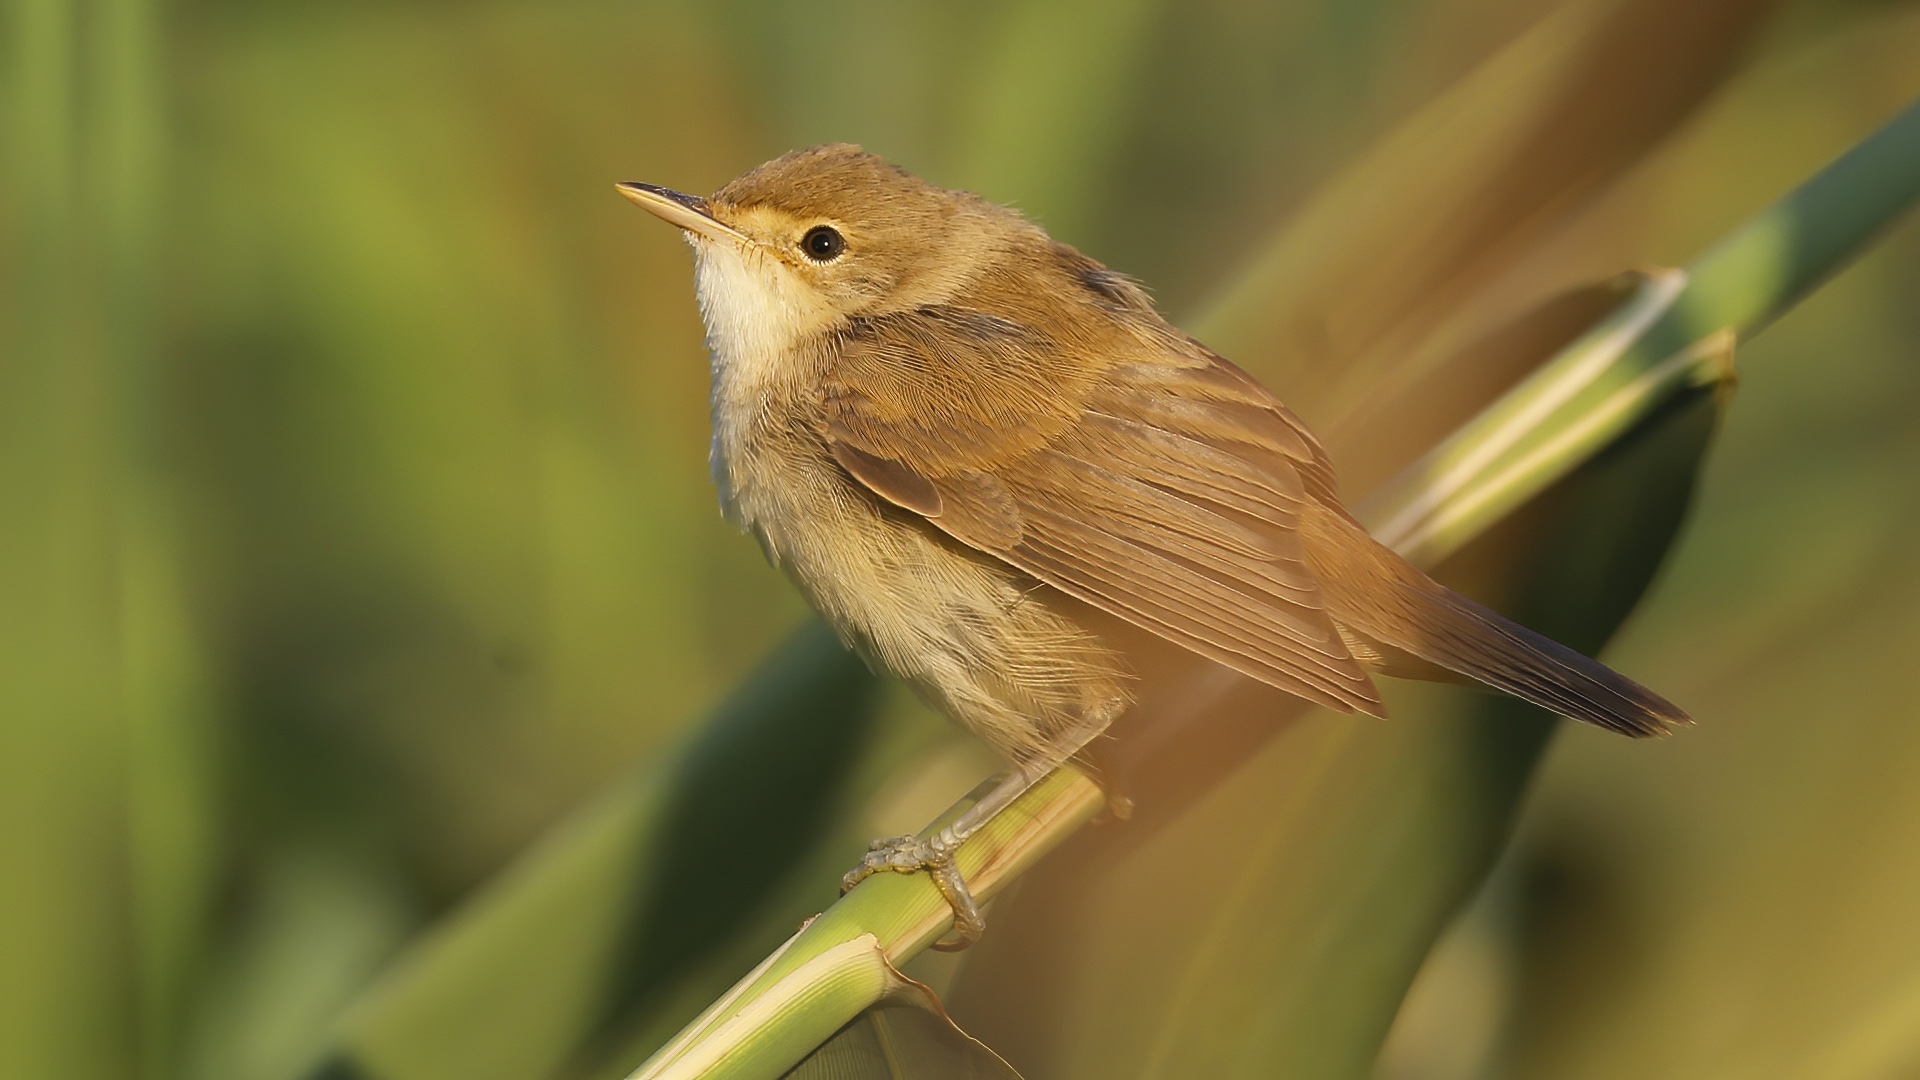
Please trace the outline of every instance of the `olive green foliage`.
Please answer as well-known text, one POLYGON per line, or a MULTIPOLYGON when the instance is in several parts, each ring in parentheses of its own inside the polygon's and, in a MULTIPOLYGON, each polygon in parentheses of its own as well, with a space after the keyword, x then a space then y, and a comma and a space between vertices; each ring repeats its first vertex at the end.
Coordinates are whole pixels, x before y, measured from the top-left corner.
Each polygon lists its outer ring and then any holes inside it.
MULTIPOLYGON (((362 4, 9 0, 0 45, 0 1076, 169 1080, 622 1076, 832 897, 867 836, 917 829, 993 768, 972 745, 822 640, 784 580, 718 518, 705 476, 705 373, 685 251, 609 186, 628 178, 702 191, 791 146, 844 138, 1033 214, 1061 238, 1150 285, 1165 309, 1264 378, 1330 435, 1351 491, 1370 491, 1544 353, 1500 352, 1498 331, 1629 267, 1683 264, 1920 94, 1920 6, 1910 3, 1706 4, 1664 29, 1643 5, 1482 0, 615 3, 581 0, 362 4), (795 692, 776 742, 738 738, 768 679, 795 692), (1569 58, 1591 63, 1566 101, 1497 92, 1569 58), (1440 175, 1510 164, 1521 181, 1448 203, 1440 175), (1539 107, 1561 137, 1510 138, 1539 107)), ((1214 984, 1176 988, 1190 1004, 1285 982, 1295 1016, 1340 1031, 1334 1051, 1289 1042, 1271 1059, 1304 1075, 1359 1075, 1394 1011, 1381 1077, 1892 1077, 1920 1066, 1920 739, 1906 657, 1920 649, 1920 236, 1909 222, 1745 349, 1688 525, 1609 661, 1691 709, 1701 725, 1654 746, 1569 730, 1548 751, 1513 851, 1398 1004, 1399 969, 1330 987, 1286 982, 1319 943, 1314 889, 1423 850, 1417 829, 1336 850, 1288 832, 1274 879, 1241 879, 1248 925, 1284 919, 1271 957, 1215 942, 1214 984)), ((1047 1014, 1053 1042, 966 998, 1052 909, 1044 880, 996 910, 997 950, 917 974, 954 989, 955 1016, 1036 1078, 1096 1067, 1124 973, 1032 950, 1071 989, 1047 1014)), ((1415 956, 1446 912, 1393 921, 1390 904, 1343 913, 1356 927, 1377 916, 1415 956)), ((1223 1008, 1129 1059, 1170 1074, 1223 1008)), ((1217 883, 1156 875, 1169 919, 1217 883)), ((1275 767, 1308 791, 1288 820, 1313 820, 1318 758, 1275 767)), ((1506 808, 1447 843, 1490 859, 1506 808)), ((1449 692, 1410 688, 1393 701, 1404 726, 1449 692)), ((1482 722, 1439 703, 1434 740, 1482 722)), ((1388 773, 1352 800, 1412 798, 1388 773)), ((1574 538, 1599 542, 1615 519, 1574 519, 1574 538)), ((1105 843, 1177 846, 1178 828, 1105 843)), ((1705 398, 1666 430, 1699 436, 1705 398)), ((1518 792, 1507 757, 1476 766, 1518 792)), ((1259 804, 1227 785, 1214 812, 1259 804)))

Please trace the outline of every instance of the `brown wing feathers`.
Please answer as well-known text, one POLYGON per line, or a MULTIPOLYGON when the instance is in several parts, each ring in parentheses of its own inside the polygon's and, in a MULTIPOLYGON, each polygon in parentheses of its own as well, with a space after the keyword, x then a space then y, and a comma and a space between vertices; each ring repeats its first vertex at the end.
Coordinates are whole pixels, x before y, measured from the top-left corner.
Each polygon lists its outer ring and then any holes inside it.
MULTIPOLYGON (((1167 363, 1129 365, 1083 381, 1074 416, 1032 407, 1035 398, 1059 399, 1057 381, 1044 396, 1018 384, 1036 366, 1025 350, 1046 345, 1034 333, 1000 319, 969 340, 970 349, 937 374, 921 368, 900 372, 892 359, 912 351, 898 338, 913 319, 897 317, 860 324, 844 347, 847 358, 826 396, 833 453, 852 475, 892 502, 923 513, 951 534, 1062 590, 1238 670, 1337 709, 1381 712, 1370 678, 1349 652, 1326 612, 1297 536, 1298 515, 1306 487, 1289 452, 1310 455, 1309 444, 1273 415, 1274 435, 1250 431, 1211 402, 1241 389, 1231 381, 1209 380, 1209 357, 1169 357, 1167 363), (906 382, 954 376, 967 380, 969 414, 945 418, 943 437, 928 439, 876 422, 920 395, 906 382), (1182 385, 1176 365, 1202 374, 1190 400, 1141 408, 1136 401, 1172 394, 1182 385), (955 436, 971 427, 977 436, 969 442, 955 436)), ((965 317, 916 313, 951 326, 965 317)))
POLYGON ((1139 624, 1187 648, 1250 675, 1335 708, 1379 713, 1381 706, 1366 675, 1353 660, 1321 610, 1267 595, 1232 570, 1170 553, 1150 537, 1118 535, 1046 507, 1028 507, 1024 539, 1002 557, 1067 593, 1139 624), (1310 635, 1299 633, 1300 625, 1318 622, 1327 629, 1310 635))
MULTIPOLYGON (((1383 714, 1377 692, 1335 623, 1549 709, 1633 735, 1655 734, 1686 716, 1668 702, 1599 664, 1440 587, 1369 538, 1338 506, 1327 455, 1300 423, 1248 375, 1164 326, 1138 296, 1104 280, 1088 286, 1105 317, 1077 320, 1039 311, 1027 322, 954 307, 934 307, 855 321, 838 343, 836 368, 825 383, 826 435, 836 461, 877 494, 1054 587, 1248 675, 1337 709, 1383 714), (1033 326, 1065 327, 1077 336, 1070 350, 1033 326), (1076 368, 1058 358, 1090 354, 1111 360, 1076 368), (938 417, 915 411, 931 400, 948 403, 938 417)), ((1019 315, 1025 298, 1003 294, 989 306, 1019 315)))

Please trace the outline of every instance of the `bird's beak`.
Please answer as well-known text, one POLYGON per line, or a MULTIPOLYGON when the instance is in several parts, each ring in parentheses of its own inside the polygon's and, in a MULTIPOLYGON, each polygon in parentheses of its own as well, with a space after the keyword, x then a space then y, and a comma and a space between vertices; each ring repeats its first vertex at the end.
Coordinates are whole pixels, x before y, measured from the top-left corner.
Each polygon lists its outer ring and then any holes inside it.
POLYGON ((747 237, 717 220, 704 199, 662 187, 636 182, 622 182, 615 185, 620 193, 656 216, 687 231, 713 239, 747 243, 747 237))

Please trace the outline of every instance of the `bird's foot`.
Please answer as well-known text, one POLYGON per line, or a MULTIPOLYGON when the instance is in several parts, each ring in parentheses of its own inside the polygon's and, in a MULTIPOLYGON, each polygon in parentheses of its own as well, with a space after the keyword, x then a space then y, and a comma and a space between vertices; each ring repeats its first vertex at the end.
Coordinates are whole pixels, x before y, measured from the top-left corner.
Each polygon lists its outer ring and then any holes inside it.
POLYGON ((927 840, 912 836, 899 836, 875 840, 858 866, 844 876, 841 891, 843 895, 866 878, 878 872, 910 873, 925 870, 954 912, 954 937, 937 942, 931 948, 942 951, 957 951, 966 948, 979 939, 984 930, 984 918, 954 860, 954 852, 963 838, 951 835, 951 830, 943 830, 927 840))

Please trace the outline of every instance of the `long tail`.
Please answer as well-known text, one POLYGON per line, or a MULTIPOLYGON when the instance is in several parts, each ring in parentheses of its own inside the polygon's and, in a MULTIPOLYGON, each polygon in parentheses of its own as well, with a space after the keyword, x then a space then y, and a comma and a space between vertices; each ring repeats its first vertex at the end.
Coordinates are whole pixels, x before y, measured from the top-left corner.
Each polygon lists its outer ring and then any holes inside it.
POLYGON ((1342 564, 1320 579, 1332 616, 1365 637, 1471 678, 1553 712, 1634 737, 1662 736, 1674 725, 1692 723, 1688 714, 1667 700, 1606 666, 1437 584, 1354 526, 1332 559, 1342 564))
POLYGON ((1692 723, 1687 714, 1666 699, 1604 665, 1523 626, 1459 594, 1434 586, 1435 591, 1412 589, 1406 597, 1424 610, 1414 633, 1396 633, 1392 627, 1358 627, 1362 632, 1428 661, 1477 680, 1550 711, 1633 737, 1665 735, 1672 725, 1692 723))

